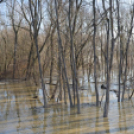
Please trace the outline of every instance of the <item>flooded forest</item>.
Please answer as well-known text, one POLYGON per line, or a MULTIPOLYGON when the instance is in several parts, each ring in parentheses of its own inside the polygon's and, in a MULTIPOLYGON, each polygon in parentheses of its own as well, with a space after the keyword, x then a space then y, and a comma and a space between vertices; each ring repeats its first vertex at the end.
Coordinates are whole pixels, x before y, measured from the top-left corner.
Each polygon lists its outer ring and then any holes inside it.
POLYGON ((106 134, 133 134, 134 128, 134 53, 134 32, 133 28, 134 24, 134 0, 0 0, 0 134, 106 134))

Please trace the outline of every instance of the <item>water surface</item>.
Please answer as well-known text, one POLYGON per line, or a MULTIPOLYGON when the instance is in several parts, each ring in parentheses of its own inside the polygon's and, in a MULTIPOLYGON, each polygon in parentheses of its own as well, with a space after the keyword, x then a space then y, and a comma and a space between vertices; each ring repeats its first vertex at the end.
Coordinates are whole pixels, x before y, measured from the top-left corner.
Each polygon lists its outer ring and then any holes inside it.
MULTIPOLYGON (((48 134, 105 134, 103 133, 112 134, 114 133, 119 134, 124 134, 122 133, 132 134, 134 130, 134 100, 128 101, 126 97, 125 101, 122 103, 117 103, 117 98, 115 92, 110 92, 110 100, 109 113, 108 118, 103 118, 104 97, 101 108, 95 107, 95 94, 93 89, 94 83, 89 86, 85 84, 85 89, 89 90, 79 90, 80 97, 81 103, 81 114, 77 114, 77 108, 70 108, 68 103, 66 106, 63 102, 55 102, 54 100, 49 102, 48 108, 44 109, 43 107, 42 92, 40 88, 38 93, 37 88, 34 84, 28 82, 21 82, 17 83, 0 84, 0 134, 43 134, 41 133, 48 134), (40 96, 37 98, 32 98, 36 95, 40 96)), ((101 95, 105 92, 99 89, 100 95, 101 95)), ((46 88, 50 88, 50 86, 46 84, 46 88)), ((127 92, 125 96, 127 97, 127 92)))

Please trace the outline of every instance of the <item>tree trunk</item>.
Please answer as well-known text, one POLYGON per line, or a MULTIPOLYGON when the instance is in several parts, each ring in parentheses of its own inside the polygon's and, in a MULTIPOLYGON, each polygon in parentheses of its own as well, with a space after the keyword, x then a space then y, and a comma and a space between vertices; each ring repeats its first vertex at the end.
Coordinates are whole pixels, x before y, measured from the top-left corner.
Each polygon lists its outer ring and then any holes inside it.
POLYGON ((41 65, 40 55, 38 49, 38 43, 36 29, 34 35, 34 40, 36 48, 38 59, 38 63, 40 76, 41 81, 42 85, 43 94, 44 104, 44 108, 48 107, 47 106, 46 96, 45 91, 45 86, 43 77, 42 73, 43 75, 41 65))
POLYGON ((109 80, 110 82, 109 73, 109 60, 108 55, 109 57, 109 51, 108 53, 109 49, 109 20, 107 17, 107 23, 108 27, 107 32, 107 82, 106 95, 106 99, 104 107, 104 111, 103 116, 106 117, 108 116, 109 100, 109 80))
POLYGON ((16 61, 17 47, 17 42, 18 34, 17 36, 18 33, 14 31, 15 35, 14 42, 14 52, 13 65, 13 80, 15 78, 15 74, 16 66, 16 61))
POLYGON ((121 31, 120 26, 120 14, 119 13, 120 9, 119 2, 120 1, 116 0, 117 9, 118 13, 118 32, 120 39, 119 37, 120 49, 120 54, 119 67, 119 89, 118 98, 118 102, 120 102, 120 88, 121 74, 121 67, 122 53, 122 43, 120 33, 120 29, 121 31))
POLYGON ((51 61, 50 74, 50 82, 49 82, 51 85, 52 81, 53 72, 54 62, 53 64, 54 60, 54 57, 53 52, 54 54, 53 48, 54 47, 53 44, 52 34, 51 37, 51 61))
POLYGON ((58 44, 60 47, 60 49, 62 60, 64 71, 65 81, 63 81, 67 83, 68 92, 69 96, 70 104, 71 108, 73 106, 72 101, 70 89, 67 75, 66 69, 66 65, 63 52, 62 42, 61 38, 60 33, 59 21, 58 17, 57 4, 57 0, 55 0, 55 4, 56 16, 57 27, 58 37, 58 44))
POLYGON ((72 89, 76 91, 77 99, 77 112, 80 113, 80 102, 78 90, 77 86, 78 86, 77 82, 77 78, 76 65, 75 55, 74 51, 74 47, 73 36, 74 36, 72 32, 71 23, 71 0, 69 0, 69 15, 68 13, 69 19, 69 23, 70 37, 71 51, 71 60, 73 69, 72 67, 73 76, 74 88, 75 89, 72 89))
POLYGON ((51 35, 50 39, 52 39, 50 41, 51 45, 50 43, 51 47, 51 61, 50 74, 50 85, 52 82, 53 71, 54 63, 54 48, 53 39, 53 35, 55 31, 55 28, 54 28, 51 33, 51 35))
POLYGON ((32 36, 30 31, 31 42, 31 46, 30 51, 28 57, 27 67, 26 70, 26 77, 25 75, 26 78, 30 77, 31 73, 30 68, 31 70, 32 65, 31 67, 31 58, 33 53, 34 43, 33 45, 33 40, 31 36, 32 36))
POLYGON ((126 85, 127 75, 127 67, 128 61, 127 63, 128 53, 129 46, 131 35, 132 35, 133 25, 134 11, 134 3, 133 5, 133 13, 131 17, 131 23, 130 27, 131 25, 130 29, 127 42, 126 47, 126 58, 125 71, 125 75, 123 87, 122 97, 121 101, 123 102, 124 101, 124 97, 126 85))
POLYGON ((96 67, 96 47, 95 43, 96 31, 96 22, 95 24, 96 18, 96 13, 95 4, 95 0, 93 0, 93 8, 94 22, 93 20, 94 29, 93 42, 94 56, 94 75, 95 85, 96 99, 96 106, 99 106, 99 93, 97 87, 97 80, 96 67))

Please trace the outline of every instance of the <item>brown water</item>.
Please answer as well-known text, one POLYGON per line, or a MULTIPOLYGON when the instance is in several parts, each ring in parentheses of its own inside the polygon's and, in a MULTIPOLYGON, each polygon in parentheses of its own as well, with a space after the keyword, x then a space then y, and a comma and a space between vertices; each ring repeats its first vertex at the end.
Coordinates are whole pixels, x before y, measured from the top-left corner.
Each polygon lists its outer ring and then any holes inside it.
MULTIPOLYGON (((111 97, 110 102, 109 113, 108 118, 103 118, 103 112, 104 102, 100 108, 96 108, 94 104, 95 104, 95 98, 94 93, 91 88, 90 90, 79 91, 81 102, 81 114, 77 114, 77 108, 72 108, 70 109, 69 105, 64 105, 64 103, 49 102, 50 106, 46 109, 42 108, 43 104, 41 90, 38 91, 39 98, 33 98, 37 93, 37 88, 28 82, 26 83, 22 82, 20 83, 16 83, 0 84, 0 134, 106 134, 104 133, 113 134, 134 134, 134 106, 133 102, 134 100, 130 101, 126 99, 124 103, 117 103, 117 97, 112 91, 110 97, 111 97)), ((102 91, 99 92, 102 93, 102 91)))

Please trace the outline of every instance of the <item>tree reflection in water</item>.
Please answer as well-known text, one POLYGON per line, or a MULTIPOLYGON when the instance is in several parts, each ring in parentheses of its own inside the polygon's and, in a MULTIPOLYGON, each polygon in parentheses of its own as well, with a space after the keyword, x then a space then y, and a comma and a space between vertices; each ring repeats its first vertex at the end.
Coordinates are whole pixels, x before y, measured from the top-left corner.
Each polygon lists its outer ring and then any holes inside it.
MULTIPOLYGON (((39 133, 55 134, 60 133, 58 134, 69 133, 79 133, 84 134, 82 133, 92 134, 97 133, 95 134, 112 133, 129 133, 133 132, 134 115, 133 114, 133 101, 126 101, 121 104, 117 103, 117 99, 115 94, 111 93, 110 97, 110 101, 109 114, 108 118, 103 118, 103 111, 104 103, 103 101, 101 107, 95 107, 95 99, 94 92, 92 88, 93 86, 91 82, 89 86, 83 88, 87 89, 85 90, 79 91, 81 100, 81 114, 77 114, 77 108, 70 108, 68 104, 67 105, 61 102, 58 103, 50 100, 48 108, 45 109, 42 107, 43 103, 42 98, 40 90, 38 94, 38 98, 33 98, 37 90, 37 87, 31 84, 22 82, 23 83, 11 83, 4 85, 0 85, 0 104, 1 102, 0 109, 0 133, 4 133, 7 134, 11 133, 15 134, 20 133, 30 133, 34 134, 39 133)), ((101 89, 100 92, 101 94, 101 89)))

